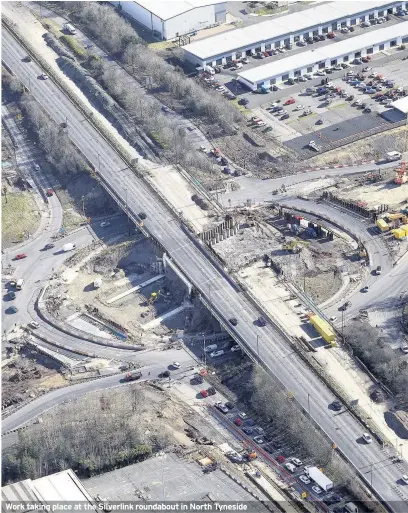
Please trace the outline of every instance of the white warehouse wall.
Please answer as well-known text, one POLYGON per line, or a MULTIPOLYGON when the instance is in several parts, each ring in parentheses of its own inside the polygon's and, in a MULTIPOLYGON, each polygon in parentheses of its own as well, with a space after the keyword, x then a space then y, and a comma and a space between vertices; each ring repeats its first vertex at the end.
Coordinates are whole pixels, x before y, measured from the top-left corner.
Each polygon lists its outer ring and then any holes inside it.
MULTIPOLYGON (((200 30, 216 23, 216 19, 215 12, 218 11, 220 6, 224 6, 224 13, 226 4, 211 5, 196 8, 181 14, 165 21, 165 39, 172 39, 180 35, 186 34, 198 30, 200 30)), ((224 22, 225 20, 225 13, 224 15, 224 22)))
POLYGON ((183 35, 192 32, 214 25, 218 22, 225 22, 226 16, 226 3, 222 2, 217 4, 200 7, 195 8, 185 12, 166 20, 162 20, 157 16, 135 2, 131 1, 110 1, 110 3, 116 6, 121 5, 123 11, 150 30, 154 30, 162 34, 162 38, 167 40, 175 38, 179 35, 183 35))

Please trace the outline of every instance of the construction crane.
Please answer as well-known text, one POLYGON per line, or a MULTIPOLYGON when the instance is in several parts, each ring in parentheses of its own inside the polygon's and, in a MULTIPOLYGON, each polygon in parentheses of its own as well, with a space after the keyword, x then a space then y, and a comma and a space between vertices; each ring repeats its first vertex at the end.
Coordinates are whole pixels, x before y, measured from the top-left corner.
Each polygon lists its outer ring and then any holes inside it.
POLYGON ((283 244, 283 249, 284 249, 293 253, 297 253, 301 251, 302 248, 298 246, 307 246, 311 243, 303 241, 296 241, 296 240, 284 245, 283 244))
POLYGON ((396 174, 394 179, 394 183, 401 185, 407 182, 408 178, 406 171, 406 161, 402 162, 401 163, 399 167, 395 169, 396 174))

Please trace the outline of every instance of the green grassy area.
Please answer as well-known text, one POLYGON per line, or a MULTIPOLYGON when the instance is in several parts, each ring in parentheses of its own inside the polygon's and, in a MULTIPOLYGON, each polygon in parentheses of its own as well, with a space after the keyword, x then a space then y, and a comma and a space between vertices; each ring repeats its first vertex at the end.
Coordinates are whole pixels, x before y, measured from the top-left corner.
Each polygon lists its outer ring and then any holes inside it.
POLYGON ((345 103, 341 103, 336 105, 330 106, 329 105, 328 110, 336 109, 339 108, 343 108, 347 106, 348 105, 350 104, 345 103))
POLYGON ((9 247, 16 243, 20 242, 30 234, 33 234, 39 225, 40 217, 40 213, 30 193, 26 192, 9 193, 5 196, 2 191, 2 242, 3 248, 9 247))
POLYGON ((245 106, 239 104, 238 102, 238 98, 236 98, 230 102, 232 102, 232 103, 240 112, 245 114, 250 113, 250 110, 245 108, 245 106))
POLYGON ((82 59, 86 58, 86 52, 82 45, 80 45, 76 39, 71 36, 65 35, 60 36, 60 41, 65 44, 68 48, 70 48, 76 56, 82 59))
POLYGON ((52 34, 56 37, 59 38, 61 35, 61 31, 59 25, 53 20, 49 18, 38 18, 41 24, 52 34))

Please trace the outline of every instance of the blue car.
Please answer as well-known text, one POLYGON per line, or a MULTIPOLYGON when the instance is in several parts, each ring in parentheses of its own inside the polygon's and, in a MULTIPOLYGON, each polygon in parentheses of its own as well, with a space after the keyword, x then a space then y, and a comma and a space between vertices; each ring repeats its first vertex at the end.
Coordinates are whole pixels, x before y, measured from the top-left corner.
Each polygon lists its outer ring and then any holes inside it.
POLYGON ((367 88, 365 91, 365 93, 369 94, 373 94, 377 92, 376 89, 371 88, 367 88))

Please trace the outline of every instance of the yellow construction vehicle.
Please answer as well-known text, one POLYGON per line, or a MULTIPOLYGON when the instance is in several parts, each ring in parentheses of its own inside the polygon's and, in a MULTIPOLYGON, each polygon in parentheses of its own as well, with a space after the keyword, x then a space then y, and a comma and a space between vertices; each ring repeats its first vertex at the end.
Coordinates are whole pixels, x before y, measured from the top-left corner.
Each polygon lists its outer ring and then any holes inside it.
POLYGON ((158 292, 152 292, 150 297, 148 301, 150 305, 151 304, 154 303, 158 298, 159 300, 160 294, 161 296, 161 292, 159 289, 158 292))
POLYGON ((408 219, 406 215, 402 213, 391 213, 393 214, 388 214, 384 217, 390 221, 399 220, 401 220, 404 224, 408 222, 408 219))
POLYGON ((307 242, 298 240, 294 241, 292 241, 289 243, 283 245, 283 249, 284 249, 293 253, 296 253, 300 252, 302 248, 299 246, 307 246, 311 243, 307 242))

